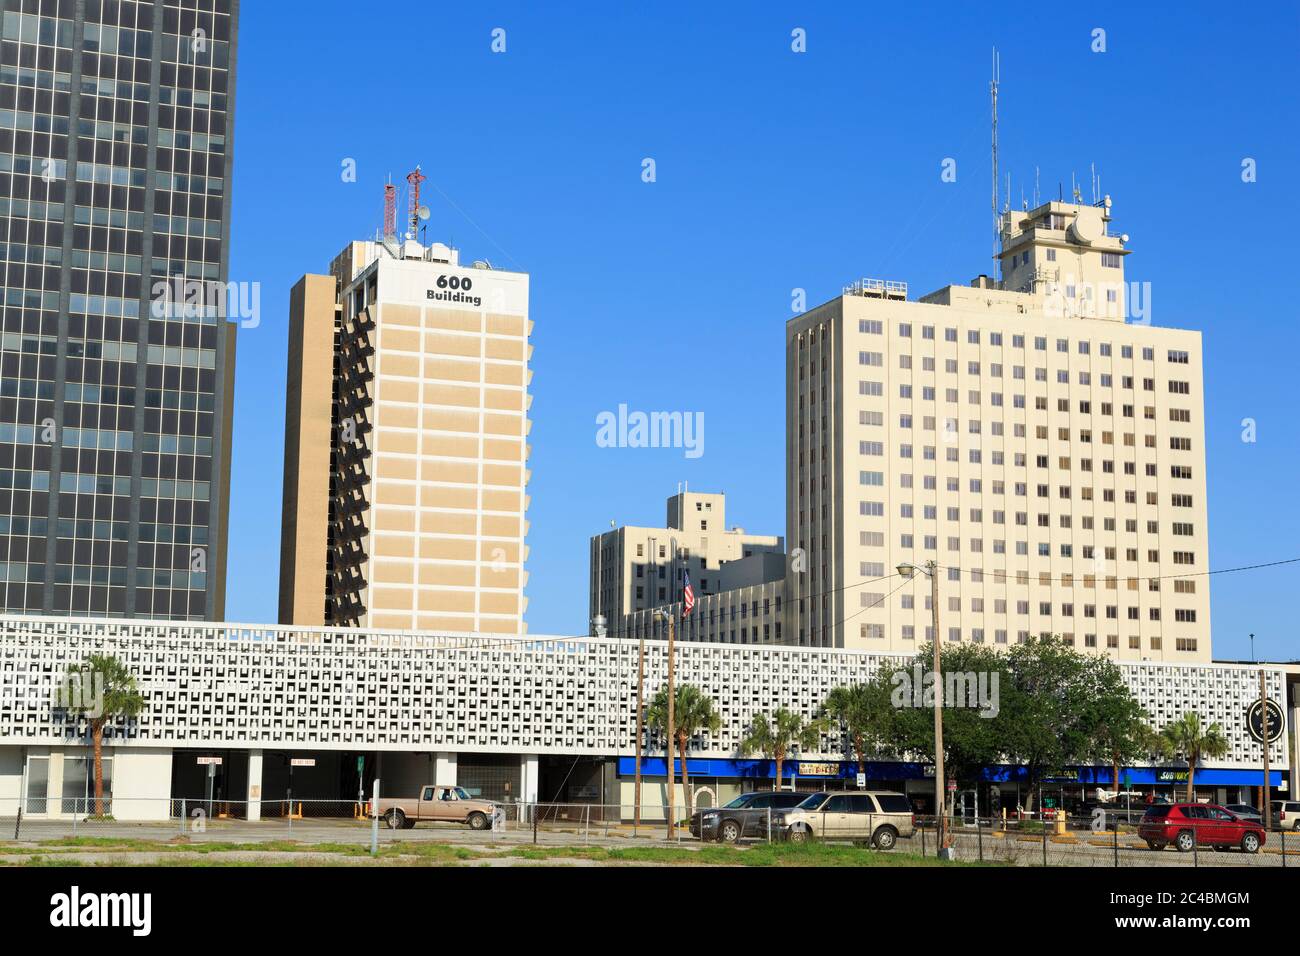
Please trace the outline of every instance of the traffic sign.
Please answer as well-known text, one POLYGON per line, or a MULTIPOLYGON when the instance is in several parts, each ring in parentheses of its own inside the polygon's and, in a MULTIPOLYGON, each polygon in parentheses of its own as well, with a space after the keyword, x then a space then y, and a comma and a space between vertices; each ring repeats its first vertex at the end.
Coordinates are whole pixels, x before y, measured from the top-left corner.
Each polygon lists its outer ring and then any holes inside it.
POLYGON ((216 756, 199 756, 195 759, 198 765, 222 765, 222 757, 216 756))
POLYGON ((291 758, 290 765, 294 767, 313 767, 317 764, 315 758, 291 758))

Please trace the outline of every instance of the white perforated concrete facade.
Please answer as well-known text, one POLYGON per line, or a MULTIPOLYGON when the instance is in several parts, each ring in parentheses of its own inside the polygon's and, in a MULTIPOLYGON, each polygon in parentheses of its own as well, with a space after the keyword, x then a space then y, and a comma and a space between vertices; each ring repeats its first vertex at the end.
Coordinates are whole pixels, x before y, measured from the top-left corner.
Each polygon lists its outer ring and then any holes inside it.
MULTIPOLYGON (((146 696, 148 709, 128 728, 109 731, 115 747, 214 746, 280 749, 529 753, 613 756, 632 752, 637 643, 610 639, 449 635, 264 625, 200 624, 7 617, 0 620, 0 746, 65 744, 75 733, 52 708, 55 687, 69 667, 94 651, 117 655, 133 670, 146 696)), ((866 679, 888 656, 856 651, 682 642, 678 647, 677 679, 700 686, 714 701, 723 719, 720 732, 699 742, 693 752, 701 757, 732 758, 752 715, 784 707, 811 717, 830 689, 866 679)), ((1258 668, 1250 665, 1120 664, 1157 727, 1190 709, 1222 725, 1233 746, 1227 758, 1206 766, 1261 767, 1262 748, 1247 735, 1245 713, 1258 694, 1258 668)), ((647 697, 655 693, 663 681, 664 644, 647 643, 647 697)), ((1284 671, 1266 666, 1270 699, 1283 699, 1284 671)), ((842 755, 828 737, 819 752, 800 754, 805 759, 839 759, 842 755)), ((1272 748, 1272 768, 1287 768, 1284 741, 1272 748)))

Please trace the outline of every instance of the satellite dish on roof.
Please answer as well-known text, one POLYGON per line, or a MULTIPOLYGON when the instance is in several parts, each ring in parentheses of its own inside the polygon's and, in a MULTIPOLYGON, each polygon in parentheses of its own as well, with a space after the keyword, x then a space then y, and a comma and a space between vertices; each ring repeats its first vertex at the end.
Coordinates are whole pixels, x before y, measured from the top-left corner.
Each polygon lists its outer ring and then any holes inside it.
POLYGON ((1072 238, 1083 244, 1090 244, 1102 237, 1102 225, 1099 217, 1086 215, 1076 215, 1069 229, 1072 238))
POLYGON ((430 219, 430 212, 429 207, 422 205, 418 207, 416 214, 421 221, 426 221, 430 219))

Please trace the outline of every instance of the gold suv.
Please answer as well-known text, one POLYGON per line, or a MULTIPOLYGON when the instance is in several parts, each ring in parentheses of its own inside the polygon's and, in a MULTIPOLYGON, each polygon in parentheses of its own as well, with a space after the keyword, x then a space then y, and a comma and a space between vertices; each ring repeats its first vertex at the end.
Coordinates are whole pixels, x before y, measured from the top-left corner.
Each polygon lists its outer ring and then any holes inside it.
POLYGON ((910 802, 902 793, 881 791, 839 791, 812 793, 795 808, 781 813, 779 819, 774 821, 774 828, 791 842, 800 843, 814 840, 866 842, 880 850, 891 850, 900 837, 911 838, 916 830, 910 802))

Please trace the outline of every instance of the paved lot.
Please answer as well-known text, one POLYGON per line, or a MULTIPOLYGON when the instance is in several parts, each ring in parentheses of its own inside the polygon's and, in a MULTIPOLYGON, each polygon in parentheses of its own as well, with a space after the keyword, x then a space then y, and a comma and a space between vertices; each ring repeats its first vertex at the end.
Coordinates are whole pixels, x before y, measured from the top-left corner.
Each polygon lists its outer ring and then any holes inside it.
MULTIPOLYGON (((1076 832, 1069 843, 1050 836, 1045 849, 1048 866, 1127 867, 1300 867, 1300 834, 1288 836, 1285 862, 1277 835, 1270 835, 1269 843, 1259 854, 1201 849, 1195 854, 1179 852, 1170 848, 1154 853, 1132 835, 1121 834, 1116 849, 1111 833, 1076 832)), ((503 832, 472 831, 462 826, 432 824, 394 832, 381 824, 378 834, 381 845, 427 842, 486 849, 535 843, 550 847, 700 846, 699 842, 680 829, 673 844, 666 842, 664 826, 593 825, 587 828, 543 826, 534 834, 531 828, 510 823, 503 832)), ((191 843, 265 843, 290 840, 300 844, 370 845, 372 827, 365 821, 330 819, 285 820, 281 818, 250 823, 242 820, 210 820, 202 830, 187 829, 182 835, 191 843)), ((169 823, 86 822, 23 820, 19 841, 13 844, 14 820, 0 820, 0 842, 33 849, 43 842, 76 836, 166 842, 182 837, 180 821, 169 823)), ((1024 866, 1043 866, 1044 848, 1041 836, 960 829, 952 835, 959 859, 995 861, 1024 866)), ((898 842, 901 852, 934 854, 933 832, 898 842)))

